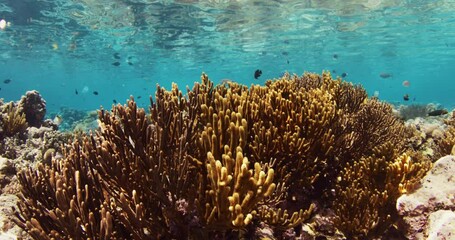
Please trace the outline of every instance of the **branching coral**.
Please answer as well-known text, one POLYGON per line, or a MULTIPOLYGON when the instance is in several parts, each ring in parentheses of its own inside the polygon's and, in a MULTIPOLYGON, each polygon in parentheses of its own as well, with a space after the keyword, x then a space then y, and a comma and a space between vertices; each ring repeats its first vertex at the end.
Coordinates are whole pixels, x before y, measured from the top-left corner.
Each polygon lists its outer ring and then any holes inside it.
POLYGON ((390 107, 375 100, 369 100, 363 88, 330 78, 330 73, 306 74, 301 77, 287 75, 281 79, 267 82, 265 86, 246 87, 233 82, 215 86, 206 75, 184 96, 175 84, 169 92, 159 86, 148 115, 130 99, 127 106, 116 105, 111 111, 99 110, 99 130, 76 141, 60 162, 53 161, 51 166, 22 172, 20 176, 23 187, 18 224, 37 239, 58 238, 65 236, 100 239, 109 237, 134 239, 209 238, 234 235, 262 222, 279 231, 295 227, 311 217, 316 205, 335 207, 339 217, 337 225, 349 236, 368 235, 388 227, 393 212, 380 213, 379 208, 388 208, 405 189, 411 189, 426 168, 403 154, 405 150, 403 124, 392 115, 390 107), (351 210, 351 200, 369 210, 362 212, 351 210), (358 217, 372 221, 355 221, 358 217), (353 227, 360 227, 360 232, 353 231, 353 227))
POLYGON ((333 206, 337 216, 335 223, 338 228, 349 238, 362 239, 369 239, 380 236, 397 219, 395 203, 400 195, 414 190, 419 183, 418 180, 423 177, 430 166, 429 162, 424 159, 417 158, 413 159, 405 153, 400 155, 393 145, 386 143, 373 149, 373 154, 367 157, 363 157, 359 160, 348 164, 340 173, 337 179, 337 184, 334 190, 335 197, 333 206))
POLYGON ((26 121, 26 119, 25 115, 19 107, 15 106, 13 102, 9 102, 11 103, 6 104, 3 109, 4 116, 2 118, 2 127, 3 131, 1 134, 7 137, 13 136, 14 135, 25 131, 28 125, 26 121))
POLYGON ((444 122, 447 126, 442 137, 443 138, 439 138, 435 139, 435 159, 448 155, 454 155, 455 153, 455 116, 453 112, 449 119, 444 122))
POLYGON ((112 228, 113 222, 111 213, 107 211, 109 202, 101 187, 101 182, 97 175, 88 165, 86 157, 79 155, 80 145, 76 142, 72 147, 67 156, 71 159, 75 159, 78 161, 63 161, 61 162, 53 161, 51 167, 40 164, 37 170, 33 170, 23 171, 19 174, 19 178, 24 196, 18 205, 21 213, 17 215, 16 223, 30 234, 35 239, 65 239, 69 236, 81 239, 105 239, 116 236, 112 228))

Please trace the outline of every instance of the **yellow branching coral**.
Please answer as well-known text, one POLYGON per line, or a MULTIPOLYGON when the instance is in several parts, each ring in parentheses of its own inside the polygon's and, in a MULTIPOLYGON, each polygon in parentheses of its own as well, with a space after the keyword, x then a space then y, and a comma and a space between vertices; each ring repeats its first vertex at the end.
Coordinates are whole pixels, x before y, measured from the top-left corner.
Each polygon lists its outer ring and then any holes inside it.
POLYGON ((232 83, 228 89, 221 85, 212 91, 207 91, 204 86, 208 83, 207 76, 203 75, 203 85, 197 90, 204 94, 197 100, 204 103, 200 105, 201 113, 199 120, 202 130, 199 139, 199 149, 206 153, 206 158, 200 157, 195 162, 206 162, 207 185, 200 185, 199 192, 203 194, 198 199, 201 203, 206 201, 204 218, 209 228, 242 228, 248 225, 255 215, 258 204, 265 198, 271 196, 275 189, 273 168, 266 168, 257 161, 250 163, 248 157, 244 156, 244 150, 248 151, 247 143, 251 137, 249 115, 252 103, 249 99, 250 94, 247 89, 232 83))
MULTIPOLYGON (((24 229, 35 239, 66 239, 70 236, 86 239, 107 239, 119 236, 113 230, 114 223, 112 214, 108 209, 108 199, 106 199, 99 179, 94 172, 90 171, 88 164, 82 159, 78 158, 77 162, 66 161, 58 162, 54 160, 51 166, 40 164, 37 170, 22 171, 19 175, 19 179, 22 186, 22 199, 18 204, 21 214, 17 214, 18 217, 15 222, 24 229), (34 201, 29 201, 31 197, 34 201)), ((70 155, 74 154, 79 145, 74 143, 70 155)))
POLYGON ((230 153, 230 148, 226 147, 226 152, 223 156, 223 163, 219 160, 215 160, 212 154, 208 153, 208 162, 207 167, 209 182, 209 186, 206 207, 207 209, 205 218, 209 226, 214 225, 214 228, 218 228, 224 224, 237 228, 242 228, 249 224, 252 220, 255 213, 254 209, 258 203, 265 197, 269 197, 275 189, 276 185, 273 183, 274 173, 273 169, 268 169, 267 174, 262 170, 259 163, 254 163, 254 171, 249 168, 250 164, 247 158, 243 155, 239 146, 234 153, 230 153), (236 155, 232 158, 228 155, 236 155))
POLYGON ((412 160, 406 153, 400 154, 389 142, 385 144, 374 148, 372 156, 366 157, 362 157, 360 161, 351 163, 347 165, 338 177, 335 189, 334 209, 337 215, 336 225, 348 238, 370 238, 381 235, 397 218, 395 203, 399 196, 413 190, 429 168, 429 161, 416 159, 412 160))
POLYGON ((3 112, 4 110, 5 115, 2 119, 3 134, 8 137, 14 135, 18 133, 24 132, 28 125, 26 121, 26 119, 25 115, 20 108, 15 106, 13 102, 11 102, 5 105, 3 112))
POLYGON ((301 210, 299 212, 295 212, 290 216, 287 210, 284 210, 280 208, 276 209, 269 208, 265 205, 259 209, 258 214, 263 221, 270 225, 275 227, 280 230, 283 230, 295 227, 296 226, 310 217, 310 216, 314 210, 315 206, 314 204, 311 204, 309 208, 305 211, 301 210))
POLYGON ((403 123, 394 117, 389 106, 376 100, 369 99, 362 88, 331 78, 330 73, 325 72, 321 75, 306 73, 302 77, 288 75, 260 86, 245 87, 232 81, 216 86, 203 74, 200 81, 184 95, 174 83, 170 91, 158 86, 155 98, 151 98, 150 115, 138 107, 132 98, 126 105, 115 105, 111 111, 99 110, 100 129, 76 141, 66 153, 63 162, 53 162, 51 166, 22 172, 20 176, 23 189, 17 223, 37 239, 58 238, 65 236, 88 238, 168 239, 179 238, 207 239, 222 236, 230 237, 241 231, 249 231, 262 222, 280 231, 297 226, 309 218, 318 206, 332 206, 337 214, 336 226, 350 237, 372 236, 389 226, 395 216, 392 210, 393 201, 402 193, 412 190, 428 166, 418 155, 407 151, 403 123))

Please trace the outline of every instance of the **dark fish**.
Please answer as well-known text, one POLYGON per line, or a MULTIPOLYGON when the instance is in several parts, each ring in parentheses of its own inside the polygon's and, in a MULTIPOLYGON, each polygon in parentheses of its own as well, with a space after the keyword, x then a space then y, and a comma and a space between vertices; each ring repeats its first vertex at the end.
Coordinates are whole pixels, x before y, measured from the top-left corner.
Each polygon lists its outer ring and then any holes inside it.
POLYGON ((118 53, 114 53, 114 55, 113 55, 115 59, 120 59, 120 54, 118 53))
POLYGON ((289 64, 289 60, 287 60, 287 64, 289 64))
POLYGON ((117 103, 116 99, 113 99, 113 103, 116 104, 117 104, 117 103))
POLYGON ((334 54, 333 57, 333 59, 338 59, 338 55, 336 54, 334 54))
POLYGON ((117 66, 121 65, 120 64, 120 62, 115 62, 113 63, 112 64, 112 65, 117 66))
POLYGON ((96 95, 100 94, 96 91, 93 91, 94 96, 95 95, 96 95))
POLYGON ((130 60, 134 57, 130 56, 129 55, 128 60, 130 60))
POLYGON ((346 73, 342 73, 341 76, 342 77, 344 78, 345 77, 349 74, 346 73))
POLYGON ((392 74, 388 73, 380 73, 379 77, 380 76, 382 78, 388 78, 392 77, 392 74))
POLYGON ((254 78, 257 79, 262 75, 262 71, 258 69, 257 69, 254 74, 254 78))
POLYGON ((128 63, 131 67, 133 64, 132 62, 128 62, 128 63))
POLYGON ((141 99, 141 96, 138 96, 137 99, 141 99))
POLYGON ((448 113, 449 112, 445 109, 437 109, 439 110, 435 110, 428 113, 428 116, 438 116, 443 115, 448 113))
POLYGON ((75 94, 78 95, 78 91, 79 90, 75 89, 75 94))
POLYGON ((10 83, 12 80, 10 79, 5 79, 3 82, 6 84, 10 83))
POLYGON ((404 102, 405 101, 409 101, 409 95, 407 94, 406 93, 403 97, 404 102))
POLYGON ((332 73, 336 73, 336 70, 332 70, 332 73))
POLYGON ((1 87, 0 90, 2 90, 1 87))
POLYGON ((283 43, 285 44, 289 44, 289 40, 284 40, 283 43))
POLYGON ((288 56, 290 54, 286 51, 283 51, 281 54, 285 56, 288 56))

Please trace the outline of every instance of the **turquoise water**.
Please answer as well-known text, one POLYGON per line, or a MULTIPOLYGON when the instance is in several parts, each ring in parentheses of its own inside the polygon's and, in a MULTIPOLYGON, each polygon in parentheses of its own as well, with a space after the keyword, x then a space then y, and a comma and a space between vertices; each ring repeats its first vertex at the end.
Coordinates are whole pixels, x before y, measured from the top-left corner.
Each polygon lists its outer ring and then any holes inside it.
POLYGON ((199 80, 202 72, 206 72, 213 81, 218 82, 228 79, 247 84, 262 84, 267 79, 279 77, 285 71, 301 74, 305 71, 320 73, 324 70, 333 71, 335 76, 347 73, 346 80, 362 84, 371 95, 377 90, 380 99, 395 103, 439 103, 448 108, 455 108, 455 1, 383 1, 379 0, 359 1, 297 1, 293 0, 269 1, 213 1, 89 0, 0 0, 0 18, 8 22, 0 32, 0 97, 6 100, 16 100, 28 90, 37 89, 47 101, 48 111, 58 111, 62 107, 90 110, 103 106, 109 108, 115 99, 120 104, 132 94, 144 108, 149 104, 148 96, 153 95, 157 84, 169 89, 172 82, 176 82, 182 90, 199 80), (263 73, 259 79, 254 78, 255 69, 261 69, 263 73), (403 101, 404 94, 409 94, 410 101, 403 101), (402 86, 405 80, 409 81, 410 87, 402 86))

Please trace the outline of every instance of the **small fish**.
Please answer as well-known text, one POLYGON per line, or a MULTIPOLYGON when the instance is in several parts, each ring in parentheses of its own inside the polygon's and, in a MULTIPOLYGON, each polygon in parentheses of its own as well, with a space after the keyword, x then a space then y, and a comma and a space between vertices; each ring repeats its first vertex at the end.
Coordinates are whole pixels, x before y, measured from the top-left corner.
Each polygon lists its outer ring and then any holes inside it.
POLYGON ((3 81, 5 84, 9 84, 12 80, 10 79, 6 79, 3 81))
POLYGON ((281 54, 285 56, 288 56, 290 54, 286 51, 283 51, 281 54))
POLYGON ((52 45, 52 49, 55 51, 59 49, 59 47, 57 43, 53 43, 52 45))
POLYGON ((257 79, 262 75, 262 71, 258 69, 257 69, 254 74, 254 78, 257 79))
POLYGON ((93 91, 94 96, 95 95, 96 95, 100 94, 96 91, 93 91))
POLYGON ((289 64, 289 60, 287 60, 287 64, 289 64))
POLYGON ((54 119, 52 120, 54 124, 56 124, 58 127, 62 122, 63 120, 61 116, 60 115, 56 115, 54 119))
POLYGON ((138 96, 137 99, 141 99, 141 96, 138 96))
POLYGON ((113 55, 115 59, 120 59, 120 54, 118 53, 114 53, 114 55, 113 55))
POLYGON ((430 111, 428 114, 428 116, 438 116, 443 115, 448 113, 449 112, 445 109, 437 109, 439 110, 430 111))
POLYGON ((341 74, 341 78, 342 76, 343 78, 347 76, 348 74, 344 72, 344 73, 341 74))
POLYGON ((78 95, 78 91, 79 90, 75 89, 75 94, 78 95))
POLYGON ((336 73, 336 70, 332 70, 332 73, 336 73))
POLYGON ((334 60, 338 59, 338 55, 337 54, 333 54, 333 59, 336 59, 334 60))
POLYGON ((120 64, 120 62, 115 62, 111 64, 114 66, 119 66, 120 64))
POLYGON ((405 87, 409 87, 410 86, 410 82, 407 80, 406 80, 402 82, 402 86, 405 87))
POLYGON ((384 73, 380 73, 379 77, 380 75, 380 77, 386 79, 384 78, 389 78, 393 76, 392 74, 383 72, 384 73))
POLYGON ((89 87, 88 86, 84 86, 81 93, 84 94, 88 92, 89 91, 89 87))
POLYGON ((116 104, 117 104, 117 100, 115 99, 113 99, 113 103, 116 104))
POLYGON ((129 55, 128 60, 130 60, 134 57, 130 56, 129 55))
POLYGON ((374 91, 373 97, 378 98, 380 93, 380 92, 376 90, 377 91, 374 91))
POLYGON ((409 95, 407 94, 406 93, 403 97, 404 102, 405 101, 409 101, 409 95))
POLYGON ((131 66, 133 65, 133 63, 128 61, 127 63, 131 66))
POLYGON ((285 44, 289 44, 290 43, 289 40, 284 40, 283 43, 285 44))

